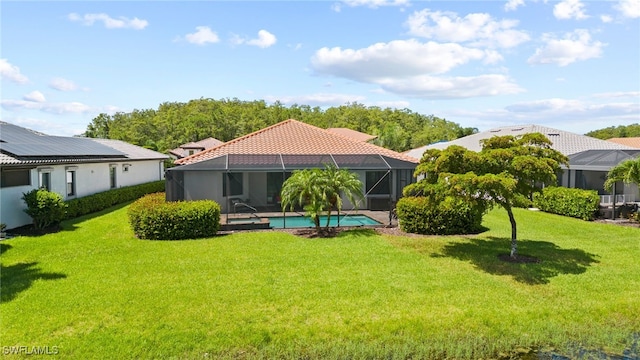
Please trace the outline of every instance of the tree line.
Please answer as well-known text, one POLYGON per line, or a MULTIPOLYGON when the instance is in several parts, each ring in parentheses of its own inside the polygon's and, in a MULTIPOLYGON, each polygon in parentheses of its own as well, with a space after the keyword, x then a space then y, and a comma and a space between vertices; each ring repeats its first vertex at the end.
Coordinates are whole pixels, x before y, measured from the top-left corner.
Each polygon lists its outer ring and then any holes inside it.
POLYGON ((354 103, 323 109, 306 105, 292 105, 288 107, 279 102, 268 105, 264 100, 244 101, 236 99, 219 99, 200 98, 186 102, 167 102, 160 104, 157 109, 136 109, 129 113, 121 112, 110 115, 103 113, 93 119, 82 136, 96 138, 116 139, 162 152, 177 148, 179 145, 212 137, 225 142, 288 119, 295 119, 322 128, 343 127, 377 136, 373 143, 399 152, 441 141, 448 141, 478 132, 477 128, 463 127, 456 123, 431 115, 423 115, 407 109, 382 108, 354 103))
POLYGON ((614 126, 596 130, 586 133, 587 136, 594 137, 600 139, 606 140, 612 138, 638 137, 640 137, 640 124, 636 123, 637 124, 614 126))

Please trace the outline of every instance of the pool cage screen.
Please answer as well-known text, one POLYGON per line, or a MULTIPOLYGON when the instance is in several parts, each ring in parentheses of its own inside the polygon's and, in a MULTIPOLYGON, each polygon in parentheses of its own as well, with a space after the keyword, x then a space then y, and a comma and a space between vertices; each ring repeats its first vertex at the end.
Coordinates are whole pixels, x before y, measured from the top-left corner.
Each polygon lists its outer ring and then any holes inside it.
MULTIPOLYGON (((168 169, 166 173, 167 187, 166 185, 167 201, 184 200, 184 177, 186 172, 213 171, 227 173, 228 180, 231 173, 244 172, 282 172, 283 176, 296 170, 316 168, 324 168, 328 165, 341 169, 347 169, 351 171, 378 171, 384 174, 373 186, 366 186, 365 200, 378 186, 387 186, 391 189, 393 182, 393 172, 398 171, 402 173, 402 182, 398 182, 396 194, 401 193, 401 186, 407 185, 411 180, 416 164, 411 162, 397 159, 378 154, 227 154, 196 163, 168 169)), ((388 199, 382 200, 379 196, 376 200, 385 202, 388 206, 390 221, 393 204, 392 191, 389 191, 388 199)), ((227 219, 230 209, 230 197, 226 196, 226 208, 227 219)), ((225 186, 229 187, 230 181, 226 181, 225 186)))

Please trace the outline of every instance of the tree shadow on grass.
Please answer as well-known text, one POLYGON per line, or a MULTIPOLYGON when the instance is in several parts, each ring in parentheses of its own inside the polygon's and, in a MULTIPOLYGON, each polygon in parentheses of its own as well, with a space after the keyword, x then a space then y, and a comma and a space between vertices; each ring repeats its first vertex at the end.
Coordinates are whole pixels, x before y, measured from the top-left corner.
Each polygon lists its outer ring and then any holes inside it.
POLYGON ((44 272, 37 267, 38 262, 31 262, 29 263, 20 263, 8 266, 0 265, 0 285, 1 289, 0 294, 0 303, 12 301, 20 292, 27 290, 31 286, 35 280, 52 280, 66 278, 66 275, 61 273, 52 273, 44 272))
POLYGON ((477 268, 490 274, 512 276, 516 281, 532 285, 549 283, 551 278, 562 274, 583 274, 591 264, 599 262, 596 255, 588 253, 580 249, 563 249, 550 242, 529 240, 518 240, 518 254, 532 256, 541 260, 535 263, 513 263, 500 260, 499 256, 509 253, 511 240, 507 238, 490 237, 486 239, 471 239, 467 242, 449 244, 444 246, 441 254, 433 254, 434 257, 450 257, 471 262, 477 268))
POLYGON ((7 251, 12 248, 12 246, 8 244, 0 243, 0 254, 4 254, 7 251))

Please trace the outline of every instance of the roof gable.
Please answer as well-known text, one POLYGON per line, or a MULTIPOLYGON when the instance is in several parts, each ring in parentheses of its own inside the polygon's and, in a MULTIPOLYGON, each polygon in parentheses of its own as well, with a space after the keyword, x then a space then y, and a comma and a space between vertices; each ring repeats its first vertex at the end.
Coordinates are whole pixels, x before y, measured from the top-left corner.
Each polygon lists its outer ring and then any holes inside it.
POLYGON ((278 154, 301 155, 328 154, 377 154, 403 161, 416 163, 416 160, 394 151, 371 144, 355 140, 293 119, 289 119, 255 132, 235 139, 215 147, 176 161, 176 164, 187 165, 230 154, 250 154, 257 155, 278 154))
POLYGON ((444 149, 451 145, 458 145, 473 151, 478 151, 482 150, 481 141, 495 136, 507 136, 505 135, 520 136, 529 133, 543 133, 552 143, 552 148, 567 156, 589 150, 623 150, 634 149, 628 146, 565 131, 538 125, 516 125, 496 128, 447 142, 436 143, 407 151, 405 155, 420 159, 426 149, 444 149))

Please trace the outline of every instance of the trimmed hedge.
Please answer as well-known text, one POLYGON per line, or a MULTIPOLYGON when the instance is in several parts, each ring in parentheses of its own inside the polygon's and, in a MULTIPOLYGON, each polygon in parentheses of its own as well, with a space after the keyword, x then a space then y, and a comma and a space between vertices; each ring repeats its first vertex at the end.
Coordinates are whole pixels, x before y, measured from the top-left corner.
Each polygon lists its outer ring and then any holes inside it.
POLYGON ((220 224, 220 206, 212 200, 166 202, 164 193, 153 193, 145 196, 131 204, 128 210, 129 221, 136 236, 141 239, 160 240, 172 240, 191 239, 214 236, 218 231, 220 224))
POLYGON ((67 207, 67 212, 66 219, 70 219, 103 210, 115 205, 138 199, 147 194, 160 192, 164 191, 165 185, 165 180, 114 189, 66 201, 67 207))
POLYGON ((535 194, 533 203, 535 207, 545 212, 587 220, 592 220, 596 217, 599 210, 600 199, 596 190, 589 190, 561 187, 547 187, 540 193, 535 194))
POLYGON ((37 229, 43 229, 59 225, 61 221, 65 219, 65 211, 67 206, 60 195, 42 188, 40 189, 35 189, 23 194, 22 198, 27 207, 24 211, 26 213, 32 218, 34 227, 37 229))
POLYGON ((484 213, 484 209, 474 208, 469 204, 457 201, 450 200, 446 200, 439 203, 433 203, 426 197, 402 197, 395 206, 401 229, 406 232, 419 234, 440 235, 467 234, 480 232, 482 228, 481 224, 484 213))

